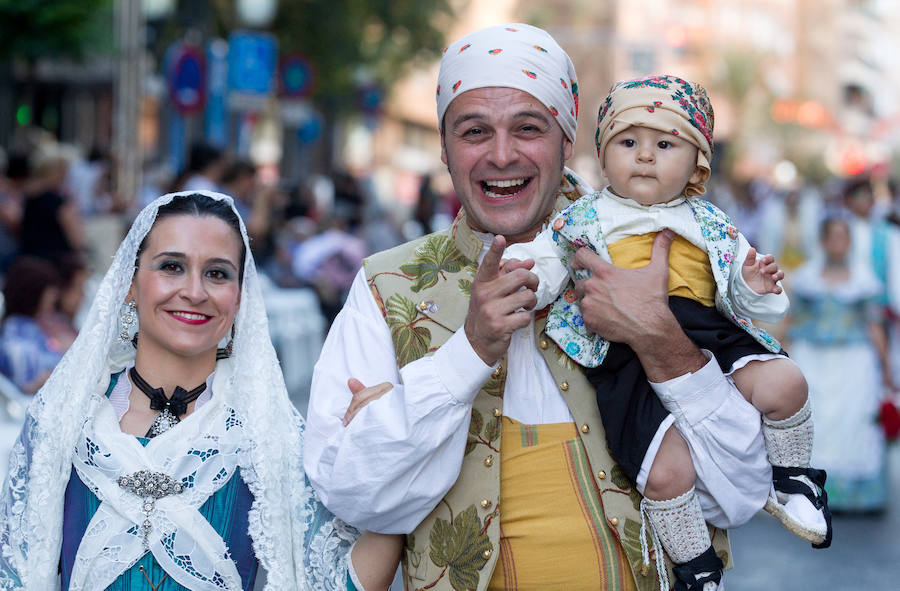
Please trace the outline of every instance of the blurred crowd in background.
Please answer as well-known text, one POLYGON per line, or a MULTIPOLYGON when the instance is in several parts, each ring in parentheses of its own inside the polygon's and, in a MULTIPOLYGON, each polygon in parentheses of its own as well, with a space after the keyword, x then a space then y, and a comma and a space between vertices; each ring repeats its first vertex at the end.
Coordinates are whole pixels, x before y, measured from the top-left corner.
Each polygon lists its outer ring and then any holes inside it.
POLYGON ((365 256, 422 234, 448 226, 460 207, 454 194, 438 195, 431 187, 429 176, 421 179, 420 198, 409 219, 397 219, 378 207, 369 182, 346 173, 314 177, 295 185, 263 184, 256 166, 247 159, 235 158, 205 143, 191 146, 185 168, 176 175, 148 177, 136 200, 126 201, 110 185, 111 156, 96 149, 82 156, 75 147, 44 141, 28 151, 0 152, 0 280, 3 286, 4 313, 0 339, 0 371, 25 393, 35 393, 75 337, 92 275, 102 274, 131 219, 145 204, 170 191, 213 190, 231 195, 247 226, 256 266, 278 288, 309 288, 316 292, 323 316, 330 322, 339 311, 349 287, 365 256))

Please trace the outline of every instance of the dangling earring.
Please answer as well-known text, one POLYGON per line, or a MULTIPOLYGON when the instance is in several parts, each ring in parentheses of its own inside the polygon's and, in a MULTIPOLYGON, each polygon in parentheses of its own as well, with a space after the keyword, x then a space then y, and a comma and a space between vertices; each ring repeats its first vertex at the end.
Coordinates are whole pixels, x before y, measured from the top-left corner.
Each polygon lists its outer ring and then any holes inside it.
POLYGON ((131 301, 126 303, 124 310, 120 314, 120 321, 122 328, 119 337, 120 341, 124 343, 129 341, 130 337, 130 331, 136 320, 136 305, 134 301, 131 301))
POLYGON ((232 355, 233 351, 233 345, 235 334, 235 326, 236 325, 232 324, 231 331, 231 335, 229 340, 224 348, 218 348, 216 355, 216 360, 227 359, 232 355))

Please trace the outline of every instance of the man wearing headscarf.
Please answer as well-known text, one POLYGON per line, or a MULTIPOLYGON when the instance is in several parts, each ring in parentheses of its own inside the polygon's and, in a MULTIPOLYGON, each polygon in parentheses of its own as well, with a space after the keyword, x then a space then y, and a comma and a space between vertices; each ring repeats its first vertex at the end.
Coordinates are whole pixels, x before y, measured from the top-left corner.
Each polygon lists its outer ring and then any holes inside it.
MULTIPOLYGON (((657 589, 657 564, 649 560, 639 507, 641 496, 610 457, 592 389, 580 370, 543 333, 546 311, 532 312, 537 281, 526 263, 499 264, 505 244, 532 239, 553 213, 592 189, 563 163, 572 155, 578 109, 578 83, 571 60, 547 32, 527 25, 511 24, 482 29, 453 43, 444 52, 436 92, 443 155, 463 207, 452 227, 368 258, 328 336, 313 378, 304 461, 307 474, 326 506, 354 526, 379 532, 407 534, 403 563, 407 589, 657 589)), ((681 407, 679 429, 689 429, 704 450, 697 489, 705 491, 704 515, 718 528, 742 523, 764 505, 765 495, 724 512, 717 503, 744 485, 748 469, 736 460, 767 467, 760 429, 748 428, 727 442, 717 440, 707 424, 749 407, 711 359, 688 340, 669 311, 665 294, 669 232, 660 232, 649 267, 637 270, 616 269, 583 249, 577 258, 594 276, 579 284, 588 326, 612 340, 628 343, 637 353, 655 387, 681 407)), ((716 551, 730 563, 726 533, 713 527, 716 551)), ((683 580, 680 589, 696 588, 683 580)))

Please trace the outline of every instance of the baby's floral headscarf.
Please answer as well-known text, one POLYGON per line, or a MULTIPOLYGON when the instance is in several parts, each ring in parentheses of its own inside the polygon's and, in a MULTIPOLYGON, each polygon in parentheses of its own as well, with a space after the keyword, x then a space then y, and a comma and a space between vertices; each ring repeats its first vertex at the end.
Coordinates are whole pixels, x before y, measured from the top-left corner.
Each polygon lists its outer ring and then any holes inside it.
POLYGON ((713 152, 713 140, 714 114, 707 92, 701 85, 668 75, 660 75, 620 82, 614 85, 601 107, 599 113, 595 138, 601 165, 605 167, 604 156, 606 146, 612 137, 632 126, 642 126, 670 133, 688 141, 698 148, 697 166, 702 170, 700 183, 689 183, 685 190, 687 196, 705 195, 706 190, 703 184, 708 180, 713 152))

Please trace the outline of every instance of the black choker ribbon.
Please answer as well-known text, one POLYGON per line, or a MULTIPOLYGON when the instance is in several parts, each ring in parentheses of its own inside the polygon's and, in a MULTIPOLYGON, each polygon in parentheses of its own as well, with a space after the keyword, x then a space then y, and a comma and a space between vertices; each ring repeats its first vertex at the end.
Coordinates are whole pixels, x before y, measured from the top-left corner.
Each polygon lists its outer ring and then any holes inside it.
POLYGON ((162 411, 166 410, 176 417, 186 414, 188 404, 195 401, 206 389, 207 385, 205 382, 191 391, 187 391, 180 386, 176 386, 171 398, 166 397, 162 388, 152 388, 140 375, 133 366, 129 373, 132 383, 140 389, 150 400, 150 410, 162 411))

